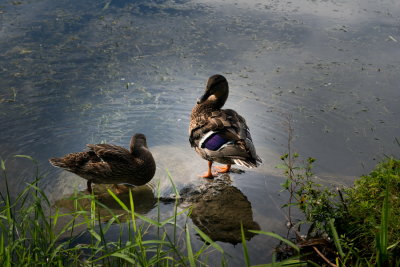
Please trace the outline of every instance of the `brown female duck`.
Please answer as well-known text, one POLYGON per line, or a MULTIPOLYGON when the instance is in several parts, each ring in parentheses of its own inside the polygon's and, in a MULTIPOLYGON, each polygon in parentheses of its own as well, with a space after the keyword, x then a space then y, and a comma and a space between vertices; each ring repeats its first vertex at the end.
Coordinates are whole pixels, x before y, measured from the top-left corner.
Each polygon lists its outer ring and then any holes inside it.
POLYGON ((208 161, 208 172, 200 177, 211 178, 216 174, 211 173, 211 168, 214 161, 219 163, 226 164, 226 167, 215 167, 219 173, 224 173, 229 171, 232 164, 235 164, 249 168, 257 167, 262 161, 257 155, 252 140, 249 129, 244 118, 235 111, 231 109, 221 109, 227 100, 229 93, 228 83, 225 77, 221 75, 213 75, 208 80, 205 91, 192 110, 189 128, 189 142, 195 149, 198 154, 208 161))
POLYGON ((156 169, 156 165, 152 155, 148 148, 145 135, 139 133, 132 136, 130 143, 130 151, 122 147, 109 144, 87 144, 88 150, 86 151, 68 154, 60 158, 53 158, 49 159, 50 163, 56 167, 59 167, 74 173, 87 180, 87 189, 91 194, 92 190, 91 183, 106 184, 115 184, 126 183, 139 186, 147 183, 153 178, 156 169))

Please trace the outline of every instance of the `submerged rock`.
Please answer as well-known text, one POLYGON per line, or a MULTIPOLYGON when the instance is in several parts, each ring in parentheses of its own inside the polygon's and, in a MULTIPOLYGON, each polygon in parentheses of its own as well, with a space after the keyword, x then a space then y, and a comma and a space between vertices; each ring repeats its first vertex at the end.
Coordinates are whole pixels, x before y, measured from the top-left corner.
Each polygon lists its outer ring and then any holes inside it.
POLYGON ((233 186, 229 174, 224 174, 196 188, 187 188, 181 191, 181 197, 184 199, 181 205, 193 207, 190 216, 195 225, 197 226, 214 241, 221 241, 236 244, 242 242, 241 233, 241 223, 245 231, 246 240, 250 240, 255 234, 246 230, 260 230, 260 226, 253 218, 251 203, 243 193, 237 188, 233 186))

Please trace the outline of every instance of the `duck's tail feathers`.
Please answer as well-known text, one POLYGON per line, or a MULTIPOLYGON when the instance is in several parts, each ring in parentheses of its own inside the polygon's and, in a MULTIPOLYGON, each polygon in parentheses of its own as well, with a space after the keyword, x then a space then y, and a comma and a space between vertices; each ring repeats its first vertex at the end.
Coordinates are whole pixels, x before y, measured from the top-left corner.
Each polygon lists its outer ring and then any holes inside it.
POLYGON ((249 168, 253 168, 257 166, 253 166, 255 165, 249 162, 243 161, 245 160, 236 159, 234 160, 235 164, 236 164, 240 166, 243 166, 249 168))
POLYGON ((50 159, 49 160, 49 161, 54 167, 63 168, 67 167, 64 162, 63 162, 61 158, 52 158, 50 159))
POLYGON ((258 166, 262 163, 262 159, 257 155, 256 156, 256 165, 258 166))
POLYGON ((255 168, 259 166, 262 162, 261 158, 258 156, 256 156, 256 159, 250 159, 252 160, 246 159, 248 160, 238 159, 234 159, 235 164, 249 168, 255 168))
POLYGON ((64 158, 50 158, 49 161, 53 166, 61 168, 67 168, 69 167, 63 159, 64 158))

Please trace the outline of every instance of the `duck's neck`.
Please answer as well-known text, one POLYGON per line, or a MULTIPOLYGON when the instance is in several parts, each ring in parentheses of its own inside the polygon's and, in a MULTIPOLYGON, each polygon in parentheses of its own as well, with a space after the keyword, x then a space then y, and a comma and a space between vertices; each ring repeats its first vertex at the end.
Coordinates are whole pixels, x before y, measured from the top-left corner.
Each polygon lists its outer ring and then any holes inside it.
POLYGON ((224 102, 222 103, 218 101, 214 101, 208 100, 200 104, 196 104, 193 109, 192 112, 192 117, 195 116, 197 115, 195 114, 209 114, 213 112, 214 111, 219 110, 223 107, 224 103, 224 102))
POLYGON ((141 140, 138 140, 132 139, 130 145, 130 153, 133 155, 139 154, 141 152, 139 151, 145 150, 147 149, 147 145, 145 141, 141 140))

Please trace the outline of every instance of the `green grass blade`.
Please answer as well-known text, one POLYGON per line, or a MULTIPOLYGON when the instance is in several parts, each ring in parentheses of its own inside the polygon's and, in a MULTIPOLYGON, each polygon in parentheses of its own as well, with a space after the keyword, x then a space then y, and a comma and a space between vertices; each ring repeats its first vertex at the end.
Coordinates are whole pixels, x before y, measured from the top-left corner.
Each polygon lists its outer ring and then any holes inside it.
POLYGON ((191 209, 189 208, 191 207, 187 208, 171 216, 165 220, 159 223, 161 227, 162 226, 163 226, 169 223, 170 223, 176 219, 177 217, 186 212, 191 209))
POLYGON ((176 186, 173 181, 172 178, 172 177, 168 169, 166 169, 167 175, 172 185, 174 192, 176 196, 176 199, 179 199, 180 197, 179 191, 177 190, 176 186))
POLYGON ((299 253, 300 252, 300 248, 292 242, 291 241, 284 238, 277 234, 270 232, 255 230, 249 230, 249 232, 270 236, 283 242, 291 247, 299 253))
MULTIPOLYGON (((0 234, 0 256, 4 256, 5 252, 5 247, 4 236, 2 232, 0 234)), ((2 262, 1 258, 3 257, 0 257, 0 263, 2 262)))
POLYGON ((59 209, 57 206, 55 213, 52 217, 53 221, 53 226, 55 227, 57 224, 59 216, 59 209))
POLYGON ((114 193, 109 189, 107 189, 108 192, 125 211, 130 212, 130 208, 129 210, 128 208, 114 193))
MULTIPOLYGON (((102 260, 110 256, 112 256, 116 254, 116 253, 123 254, 119 252, 127 251, 132 248, 139 247, 139 244, 135 243, 128 245, 120 248, 108 254, 105 254, 93 260, 93 262, 97 262, 102 260)), ((154 245, 158 244, 165 245, 171 244, 169 242, 157 240, 149 240, 141 242, 144 245, 154 245)))
POLYGON ((132 194, 132 190, 129 190, 129 198, 131 210, 131 217, 134 230, 135 234, 137 231, 136 222, 135 218, 134 205, 132 194))
POLYGON ((42 197, 43 200, 45 200, 46 204, 50 206, 50 202, 47 197, 45 193, 37 186, 34 184, 38 183, 36 181, 32 183, 27 184, 29 183, 25 184, 27 185, 27 188, 32 188, 35 193, 39 193, 42 197))
POLYGON ((186 227, 186 243, 188 256, 189 262, 191 267, 196 267, 196 265, 194 259, 191 243, 190 236, 190 234, 189 229, 187 224, 186 227))
POLYGON ((253 265, 250 267, 281 267, 286 266, 284 267, 291 266, 309 266, 307 262, 300 260, 293 259, 289 259, 281 262, 272 263, 268 264, 253 265))
POLYGON ((31 156, 25 155, 14 155, 14 157, 21 158, 25 158, 35 162, 35 161, 31 156))
POLYGON ((163 226, 158 222, 145 216, 141 215, 137 213, 135 213, 135 216, 146 222, 147 222, 155 226, 159 227, 163 226))
POLYGON ((249 267, 250 266, 250 262, 247 246, 245 236, 243 225, 241 222, 241 231, 242 245, 244 256, 246 267, 249 267))
POLYGON ((126 255, 118 252, 111 254, 111 256, 120 258, 134 265, 135 267, 137 264, 137 262, 133 259, 126 255))
MULTIPOLYGON (((392 249, 396 247, 400 244, 400 241, 399 241, 395 243, 389 246, 388 245, 388 250, 392 249)), ((400 264, 400 261, 399 262, 400 264)))
POLYGON ((173 228, 173 242, 175 245, 177 236, 176 230, 177 228, 177 216, 178 201, 180 197, 180 195, 174 183, 171 175, 168 169, 166 169, 167 174, 168 178, 170 181, 172 185, 173 189, 175 193, 175 200, 173 222, 174 227, 173 228))
POLYGON ((90 232, 90 233, 96 240, 101 241, 101 237, 100 236, 97 232, 92 229, 87 230, 90 232))
POLYGON ((338 234, 334 225, 334 219, 330 219, 328 222, 329 227, 331 231, 332 237, 334 241, 334 243, 339 254, 342 259, 345 258, 345 254, 342 249, 340 242, 340 240, 338 234))
POLYGON ((197 227, 193 227, 194 229, 200 236, 204 241, 208 243, 221 253, 224 253, 224 251, 221 246, 220 246, 209 238, 207 235, 198 228, 197 227))
POLYGON ((387 180, 386 182, 385 197, 383 203, 381 218, 381 222, 377 236, 377 240, 378 260, 378 266, 384 266, 387 264, 388 254, 388 230, 389 208, 389 184, 387 180))

